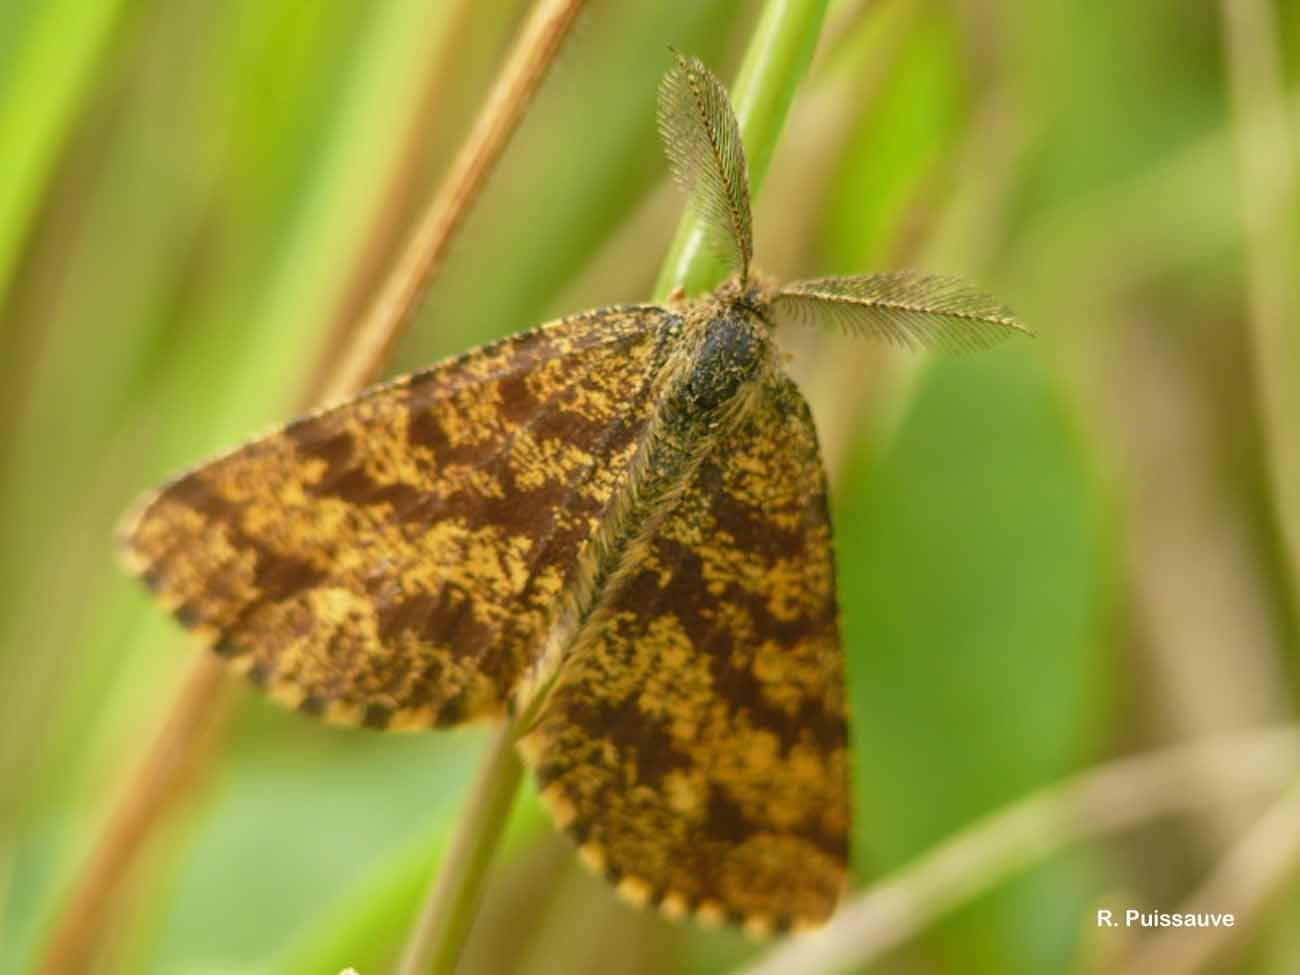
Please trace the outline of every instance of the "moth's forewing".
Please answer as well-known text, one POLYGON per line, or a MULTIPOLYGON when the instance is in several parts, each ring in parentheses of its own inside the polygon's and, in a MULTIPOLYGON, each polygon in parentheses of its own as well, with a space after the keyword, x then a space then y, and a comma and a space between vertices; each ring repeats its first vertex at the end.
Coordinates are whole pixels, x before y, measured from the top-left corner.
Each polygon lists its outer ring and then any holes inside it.
POLYGON ((667 352, 663 327, 673 316, 651 305, 597 310, 514 336, 383 386, 290 425, 201 466, 158 491, 128 520, 122 535, 127 562, 178 618, 278 700, 338 723, 405 728, 441 726, 502 714, 520 674, 530 664, 582 546, 595 529, 654 409, 654 384, 667 352))
POLYGON ((534 729, 520 742, 554 818, 579 846, 583 857, 633 902, 656 905, 667 914, 740 922, 755 934, 818 924, 829 916, 844 888, 849 822, 845 701, 826 481, 807 405, 787 379, 772 375, 741 424, 711 445, 673 510, 653 535, 629 578, 607 607, 604 624, 578 644, 534 729))

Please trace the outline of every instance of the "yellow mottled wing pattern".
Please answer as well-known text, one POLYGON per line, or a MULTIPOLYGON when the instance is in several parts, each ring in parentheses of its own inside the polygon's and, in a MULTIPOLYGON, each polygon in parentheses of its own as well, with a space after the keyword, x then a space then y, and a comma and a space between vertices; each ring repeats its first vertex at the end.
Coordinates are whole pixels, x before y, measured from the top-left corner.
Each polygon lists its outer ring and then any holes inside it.
POLYGON ((789 380, 771 379, 752 415, 710 451, 590 639, 580 640, 520 748, 554 817, 579 845, 582 858, 635 903, 656 905, 669 916, 695 915, 705 922, 733 921, 757 935, 819 924, 831 913, 844 888, 849 820, 846 713, 826 485, 814 428, 806 405, 789 380))
POLYGON ((601 309, 517 335, 375 389, 352 401, 306 417, 190 472, 149 497, 122 530, 127 562, 177 617, 279 701, 338 723, 397 728, 444 726, 504 713, 512 688, 530 662, 585 542, 595 530, 655 405, 655 382, 666 354, 669 312, 648 305, 601 309))

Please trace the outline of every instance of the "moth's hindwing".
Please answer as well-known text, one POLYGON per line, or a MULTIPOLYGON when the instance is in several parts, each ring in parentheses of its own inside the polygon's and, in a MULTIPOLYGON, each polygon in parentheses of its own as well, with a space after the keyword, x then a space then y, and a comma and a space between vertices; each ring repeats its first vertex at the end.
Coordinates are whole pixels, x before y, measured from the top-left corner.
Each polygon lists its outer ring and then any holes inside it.
POLYGON ((597 310, 517 335, 380 387, 239 448, 181 477, 148 499, 123 529, 126 560, 174 614, 277 700, 337 723, 403 728, 443 726, 503 713, 512 688, 533 655, 582 545, 596 528, 654 407, 653 390, 670 313, 648 305, 597 310))
POLYGON ((649 544, 646 556, 608 608, 607 622, 575 648, 520 748, 556 821, 578 844, 582 858, 635 902, 657 906, 668 915, 740 922, 757 935, 820 923, 832 912, 845 884, 849 819, 846 710, 825 477, 808 408, 788 379, 767 385, 753 414, 712 449, 649 544))

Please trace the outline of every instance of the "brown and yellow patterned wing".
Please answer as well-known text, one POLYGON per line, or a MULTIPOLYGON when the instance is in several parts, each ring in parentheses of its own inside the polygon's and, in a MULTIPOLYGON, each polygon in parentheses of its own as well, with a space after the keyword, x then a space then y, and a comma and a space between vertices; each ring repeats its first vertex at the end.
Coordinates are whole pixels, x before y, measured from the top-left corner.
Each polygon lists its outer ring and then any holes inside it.
POLYGON ((849 817, 846 713, 825 478, 808 407, 789 381, 773 381, 755 415, 713 450, 649 545, 648 556, 610 605, 605 624, 576 648, 519 749, 536 773, 543 801, 580 848, 581 857, 635 903, 656 905, 671 917, 693 913, 705 922, 731 920, 757 935, 819 924, 831 914, 845 884, 849 817))
POLYGON ((666 351, 671 313, 651 306, 601 309, 512 337, 364 393, 354 400, 310 416, 201 466, 150 496, 123 528, 126 561, 177 617, 279 701, 338 723, 421 729, 502 714, 515 681, 537 650, 558 592, 565 589, 579 549, 597 525, 654 406, 655 383, 666 351))

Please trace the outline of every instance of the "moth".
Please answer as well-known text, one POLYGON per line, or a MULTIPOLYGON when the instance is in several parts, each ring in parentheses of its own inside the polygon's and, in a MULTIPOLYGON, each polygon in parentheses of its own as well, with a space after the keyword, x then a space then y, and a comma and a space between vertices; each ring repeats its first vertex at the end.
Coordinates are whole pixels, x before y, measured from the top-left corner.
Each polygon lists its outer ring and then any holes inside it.
POLYGON ((600 308, 546 324, 368 390, 207 462, 146 497, 122 529, 124 559, 167 609, 240 673, 281 703, 336 724, 408 730, 508 718, 547 809, 587 862, 632 902, 709 923, 735 922, 756 936, 821 924, 845 890, 850 822, 847 718, 826 476, 809 407, 782 368, 772 329, 779 321, 828 320, 903 344, 984 345, 1021 327, 1004 307, 955 280, 908 272, 818 279, 779 286, 751 273, 752 235, 746 164, 738 125, 722 84, 697 60, 676 54, 659 92, 658 121, 672 172, 736 273, 711 294, 690 300, 600 308))

